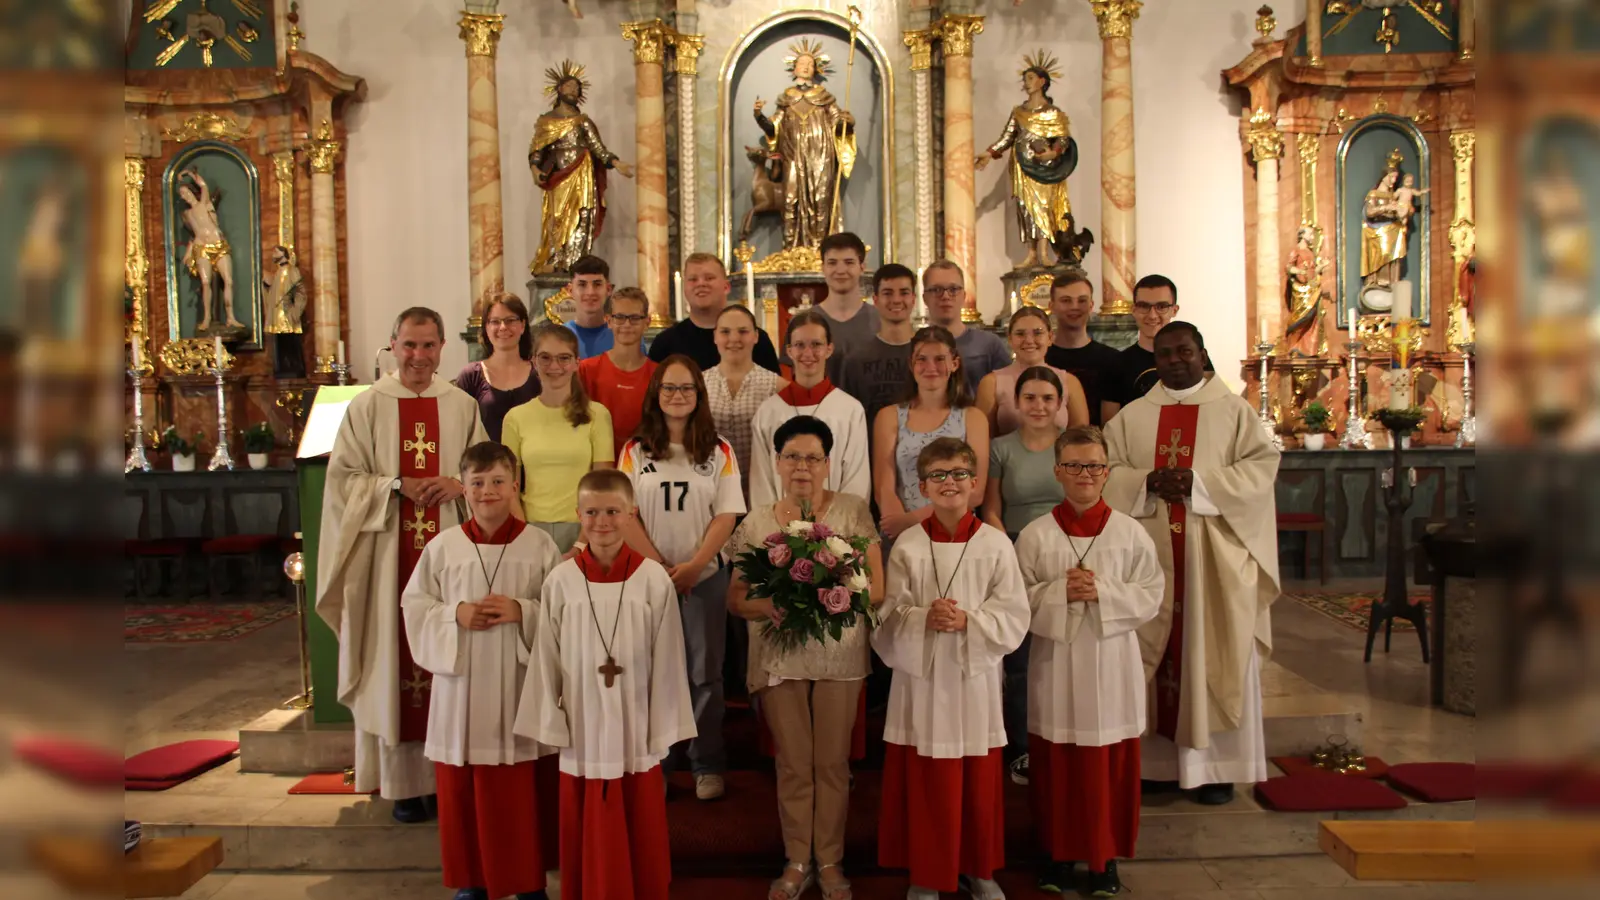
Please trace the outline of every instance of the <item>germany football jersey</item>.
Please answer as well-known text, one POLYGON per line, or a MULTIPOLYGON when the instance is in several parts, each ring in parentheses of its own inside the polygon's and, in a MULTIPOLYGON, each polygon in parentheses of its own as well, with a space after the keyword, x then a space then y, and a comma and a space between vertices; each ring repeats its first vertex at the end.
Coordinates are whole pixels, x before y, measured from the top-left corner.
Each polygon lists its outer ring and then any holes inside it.
MULTIPOLYGON (((731 445, 719 436, 714 451, 704 463, 695 464, 689 459, 682 445, 672 444, 668 459, 648 458, 638 440, 628 440, 619 455, 618 466, 632 481, 642 526, 669 567, 690 560, 698 549, 713 518, 723 514, 741 515, 747 511, 742 492, 737 462, 731 445)), ((716 572, 717 565, 714 560, 697 579, 703 580, 716 572)))

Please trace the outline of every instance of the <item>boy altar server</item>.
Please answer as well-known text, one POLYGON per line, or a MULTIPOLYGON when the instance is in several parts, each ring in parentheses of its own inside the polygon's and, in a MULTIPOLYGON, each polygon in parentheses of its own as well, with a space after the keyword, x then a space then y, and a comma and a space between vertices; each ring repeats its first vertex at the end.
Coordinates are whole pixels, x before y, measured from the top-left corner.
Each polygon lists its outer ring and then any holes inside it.
POLYGON ((521 900, 545 900, 546 872, 556 861, 557 769, 549 748, 537 763, 541 748, 531 739, 513 735, 512 728, 534 639, 539 592, 546 577, 560 563, 560 553, 549 536, 512 515, 511 503, 518 502, 515 456, 501 444, 485 442, 468 447, 459 462, 471 518, 428 543, 401 598, 406 632, 416 662, 434 676, 424 754, 435 766, 444 883, 457 890, 455 900, 486 900, 514 895, 521 900))
POLYGON ((663 567, 624 544, 623 525, 636 514, 633 490, 626 474, 610 469, 587 472, 578 484, 578 515, 587 548, 557 567, 544 584, 536 650, 516 719, 515 732, 560 749, 560 864, 562 900, 667 900, 670 870, 664 779, 659 765, 674 743, 695 738, 696 730, 689 694, 676 587, 663 567))
POLYGON ((1049 863, 1038 887, 1052 893, 1071 893, 1074 861, 1086 862, 1092 896, 1113 897, 1122 891, 1114 859, 1133 857, 1140 816, 1140 735, 1146 727, 1146 691, 1137 629, 1159 613, 1166 579, 1152 541, 1138 521, 1109 507, 1100 497, 1108 476, 1107 445, 1100 430, 1089 425, 1065 429, 1055 443, 1055 476, 1064 488, 1065 501, 1023 529, 1016 548, 1033 615, 1030 629, 1034 636, 1028 671, 1028 715, 1031 801, 1036 832, 1049 863))
POLYGON ((1006 743, 1001 701, 1001 659, 1019 646, 1029 627, 1028 599, 1014 550, 1004 532, 982 523, 968 508, 978 491, 976 453, 960 439, 940 437, 918 455, 919 489, 930 499, 934 515, 896 540, 889 559, 881 626, 873 632, 872 646, 893 671, 885 732, 886 752, 881 805, 879 863, 886 867, 911 869, 908 900, 936 900, 940 891, 966 890, 977 900, 1004 900, 992 874, 1004 864, 1002 749, 1006 743))

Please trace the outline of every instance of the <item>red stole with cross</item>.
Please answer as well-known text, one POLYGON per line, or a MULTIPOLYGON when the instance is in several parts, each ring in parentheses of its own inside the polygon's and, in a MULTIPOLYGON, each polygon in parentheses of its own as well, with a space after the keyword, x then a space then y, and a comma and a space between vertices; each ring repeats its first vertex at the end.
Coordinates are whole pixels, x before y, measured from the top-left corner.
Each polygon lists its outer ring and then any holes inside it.
MULTIPOLYGON (((1173 603, 1172 624, 1166 649, 1155 673, 1156 693, 1155 733, 1176 741, 1181 693, 1182 654, 1184 638, 1184 613, 1186 590, 1186 556, 1185 549, 1187 506, 1182 502, 1167 504, 1173 565, 1173 603)), ((1199 412, 1199 405, 1176 405, 1160 406, 1154 468, 1192 468, 1199 412)))
MULTIPOLYGON (((439 457, 440 428, 437 399, 429 397, 398 399, 398 419, 400 440, 399 473, 402 478, 436 477, 440 474, 439 457)), ((404 628, 399 629, 400 714, 400 741, 422 741, 426 739, 432 675, 414 662, 404 628)), ((401 494, 400 501, 401 534, 398 554, 399 584, 403 591, 427 544, 440 532, 439 507, 421 507, 401 494)))

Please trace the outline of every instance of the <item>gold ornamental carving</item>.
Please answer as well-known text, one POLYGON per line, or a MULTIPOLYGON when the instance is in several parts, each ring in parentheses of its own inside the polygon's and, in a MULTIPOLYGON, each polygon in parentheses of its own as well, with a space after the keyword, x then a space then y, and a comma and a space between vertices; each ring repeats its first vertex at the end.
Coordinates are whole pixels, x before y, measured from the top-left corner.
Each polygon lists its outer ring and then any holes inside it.
POLYGON ((1093 12, 1097 20, 1099 33, 1102 40, 1131 38, 1133 20, 1138 18, 1143 5, 1142 0, 1089 0, 1093 12))
POLYGON ((910 68, 914 71, 929 70, 932 65, 932 43, 936 36, 930 28, 929 30, 903 31, 903 42, 910 52, 912 62, 910 68))
POLYGON ((814 247, 797 246, 789 249, 780 251, 753 263, 752 267, 755 274, 778 274, 819 273, 821 269, 821 258, 818 249, 814 247))
POLYGON ((495 57, 499 39, 504 27, 504 14, 483 14, 463 12, 459 23, 459 37, 466 43, 466 56, 471 57, 495 57))
POLYGON ((169 372, 176 375, 204 374, 217 367, 227 369, 235 358, 224 348, 220 359, 216 356, 214 340, 206 338, 183 338, 169 341, 164 345, 160 353, 161 362, 169 372))
POLYGON ((973 52, 974 38, 984 30, 984 17, 980 15, 946 15, 933 24, 932 28, 942 43, 945 56, 970 57, 973 52))
POLYGON ((1259 35, 1261 41, 1270 41, 1278 25, 1273 9, 1269 6, 1263 5, 1258 9, 1255 24, 1255 28, 1259 35))
POLYGON ((330 121, 325 118, 318 128, 312 141, 307 147, 307 154, 313 173, 332 174, 335 169, 335 163, 341 151, 341 143, 333 138, 333 133, 330 121))
POLYGON ((295 248, 295 170, 293 149, 273 153, 274 173, 279 192, 279 214, 278 243, 291 251, 295 248))
POLYGON ((571 298, 570 284, 562 286, 559 290, 543 301, 543 312, 548 322, 554 325, 562 325, 564 321, 560 311, 560 306, 571 298))
POLYGON ((1276 127, 1274 116, 1263 108, 1259 108, 1250 116, 1249 125, 1245 135, 1254 161, 1258 163, 1271 159, 1281 158, 1284 151, 1283 137, 1276 127))
POLYGON ((164 129, 163 135, 168 139, 182 143, 205 139, 218 140, 236 143, 246 138, 249 133, 247 128, 234 119, 213 112, 202 112, 189 117, 180 127, 164 129))
POLYGON ((1473 160, 1475 151, 1475 132, 1469 131, 1451 133, 1450 140, 1453 157, 1458 165, 1470 166, 1473 160))
POLYGON ((670 31, 660 19, 621 24, 621 36, 634 45, 635 62, 641 64, 660 64, 663 59, 663 53, 670 31))
POLYGON ((674 72, 681 75, 696 75, 698 71, 698 60, 704 48, 704 37, 699 35, 671 33, 670 41, 674 49, 674 72))
POLYGON ((1318 221, 1316 179, 1320 148, 1320 136, 1315 134, 1300 134, 1297 141, 1301 175, 1302 224, 1317 227, 1318 221))
POLYGON ((131 314, 126 330, 125 338, 130 347, 138 345, 140 364, 137 368, 140 378, 154 373, 148 341, 148 259, 145 249, 145 231, 143 211, 143 190, 146 178, 146 164, 144 158, 128 157, 125 161, 126 244, 125 263, 125 288, 130 298, 131 314))

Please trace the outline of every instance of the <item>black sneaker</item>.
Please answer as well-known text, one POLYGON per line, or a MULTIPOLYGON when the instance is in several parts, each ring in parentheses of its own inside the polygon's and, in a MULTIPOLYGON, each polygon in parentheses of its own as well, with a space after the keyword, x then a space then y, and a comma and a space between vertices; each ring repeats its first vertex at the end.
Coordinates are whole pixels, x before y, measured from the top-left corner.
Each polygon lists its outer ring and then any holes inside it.
POLYGON ((1200 804, 1211 806, 1225 805, 1235 799, 1235 787, 1230 783, 1205 784, 1195 790, 1194 801, 1200 804))
POLYGON ((1029 754, 1023 753, 1013 760, 1009 767, 1010 778, 1013 783, 1025 786, 1029 784, 1029 754))
POLYGON ((423 797, 394 800, 392 816, 396 821, 405 824, 412 824, 425 822, 430 818, 427 805, 423 797))
POLYGON ((460 889, 453 895, 453 900, 488 900, 487 891, 485 888, 470 887, 460 889))
POLYGON ((1123 887, 1117 872, 1116 860, 1108 860, 1103 872, 1089 872, 1087 877, 1088 887, 1091 896, 1099 898, 1108 898, 1115 897, 1122 892, 1123 887))
POLYGON ((532 892, 522 892, 515 895, 516 900, 548 900, 548 894, 543 890, 532 892))
POLYGON ((1066 862, 1052 862, 1047 865, 1043 875, 1037 880, 1037 887, 1042 891, 1057 894, 1065 894, 1072 893, 1075 889, 1074 868, 1076 863, 1068 861, 1066 862))

